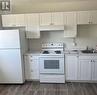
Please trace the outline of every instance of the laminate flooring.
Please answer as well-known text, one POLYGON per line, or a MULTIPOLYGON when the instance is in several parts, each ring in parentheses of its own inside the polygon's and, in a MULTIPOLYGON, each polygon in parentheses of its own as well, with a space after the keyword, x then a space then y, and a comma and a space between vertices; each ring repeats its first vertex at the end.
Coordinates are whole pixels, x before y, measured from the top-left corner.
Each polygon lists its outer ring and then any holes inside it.
POLYGON ((57 84, 45 84, 37 82, 25 82, 25 83, 21 85, 17 84, 19 85, 12 85, 14 84, 8 85, 10 84, 4 85, 0 85, 0 95, 97 95, 97 84, 91 83, 73 83, 57 84))

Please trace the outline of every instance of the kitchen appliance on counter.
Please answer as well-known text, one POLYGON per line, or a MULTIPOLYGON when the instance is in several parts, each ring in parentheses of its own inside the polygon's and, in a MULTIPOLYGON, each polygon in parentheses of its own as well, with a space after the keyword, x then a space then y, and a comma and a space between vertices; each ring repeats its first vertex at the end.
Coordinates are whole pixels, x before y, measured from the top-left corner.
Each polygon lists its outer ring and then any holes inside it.
POLYGON ((40 55, 39 61, 40 71, 40 82, 49 83, 65 83, 65 78, 64 63, 64 54, 63 50, 64 46, 63 43, 43 43, 42 46, 42 51, 40 55))
POLYGON ((23 29, 3 29, 5 30, 0 30, 0 83, 16 83, 20 84, 24 82, 24 68, 23 55, 27 49, 26 50, 26 45, 25 32, 21 30, 23 29))

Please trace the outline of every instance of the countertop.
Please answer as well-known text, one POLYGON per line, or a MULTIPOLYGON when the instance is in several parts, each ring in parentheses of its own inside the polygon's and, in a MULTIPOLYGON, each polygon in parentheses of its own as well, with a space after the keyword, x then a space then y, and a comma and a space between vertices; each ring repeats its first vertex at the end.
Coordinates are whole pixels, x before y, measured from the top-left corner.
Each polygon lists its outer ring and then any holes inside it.
MULTIPOLYGON (((75 51, 69 50, 68 51, 64 51, 64 55, 72 55, 85 56, 97 56, 97 53, 83 53, 79 50, 75 51)), ((41 55, 41 51, 29 51, 27 52, 23 55, 30 55, 28 54, 35 55, 41 56, 39 55, 41 55)))
POLYGON ((64 54, 67 55, 72 55, 85 56, 97 56, 97 53, 83 53, 79 50, 77 51, 67 50, 69 51, 64 51, 64 54))
POLYGON ((41 51, 29 51, 24 54, 26 55, 31 55, 29 54, 34 55, 40 55, 41 53, 41 51))

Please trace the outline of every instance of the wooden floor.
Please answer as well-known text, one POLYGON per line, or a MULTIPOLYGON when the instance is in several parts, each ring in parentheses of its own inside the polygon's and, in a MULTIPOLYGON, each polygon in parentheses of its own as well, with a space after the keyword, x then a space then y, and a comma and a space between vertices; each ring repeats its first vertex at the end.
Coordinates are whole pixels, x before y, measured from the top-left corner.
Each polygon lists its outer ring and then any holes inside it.
POLYGON ((21 85, 0 85, 0 95, 97 95, 97 84, 93 84, 79 83, 74 83, 58 84, 41 84, 38 82, 26 82, 25 84, 21 85))

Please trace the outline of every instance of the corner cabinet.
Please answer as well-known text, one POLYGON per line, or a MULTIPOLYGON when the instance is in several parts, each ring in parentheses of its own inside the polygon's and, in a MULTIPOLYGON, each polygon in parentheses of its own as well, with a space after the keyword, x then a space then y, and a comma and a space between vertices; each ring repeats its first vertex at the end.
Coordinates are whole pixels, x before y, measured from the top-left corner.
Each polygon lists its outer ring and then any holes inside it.
POLYGON ((33 38, 37 39, 35 38, 40 38, 40 34, 39 25, 39 14, 35 13, 31 14, 25 14, 24 17, 25 24, 26 30, 26 38, 31 39, 35 39, 33 38))
POLYGON ((77 35, 77 25, 65 25, 64 28, 64 37, 67 38, 75 38, 77 35))
POLYGON ((65 66, 66 72, 66 81, 68 81, 77 80, 78 74, 78 55, 66 54, 65 57, 65 64, 66 68, 65 66))
POLYGON ((33 38, 37 39, 35 38, 40 38, 39 23, 39 14, 32 13, 34 14, 14 14, 2 15, 2 26, 5 27, 20 27, 24 26, 26 29, 26 38, 33 39, 33 38))
POLYGON ((27 55, 25 55, 25 79, 28 80, 39 80, 39 61, 38 63, 39 60, 38 59, 39 57, 35 55, 29 54, 27 55))
POLYGON ((75 38, 77 35, 77 25, 76 12, 64 12, 64 37, 67 38, 75 38))

